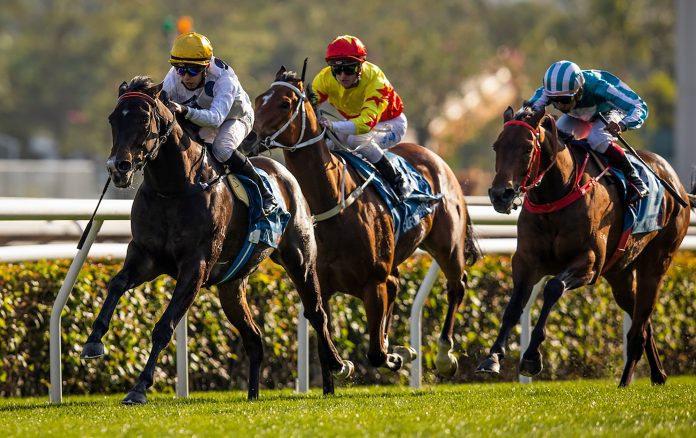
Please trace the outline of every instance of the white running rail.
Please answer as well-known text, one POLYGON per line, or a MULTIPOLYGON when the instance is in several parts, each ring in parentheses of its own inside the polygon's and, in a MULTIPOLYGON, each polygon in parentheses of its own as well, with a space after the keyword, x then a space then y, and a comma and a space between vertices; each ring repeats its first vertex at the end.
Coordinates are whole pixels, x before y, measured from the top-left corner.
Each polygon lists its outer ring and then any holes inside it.
MULTIPOLYGON (((72 258, 73 260, 53 306, 50 321, 50 384, 49 398, 52 403, 60 403, 62 398, 61 339, 61 314, 87 256, 125 258, 127 243, 93 244, 104 221, 127 221, 130 217, 132 200, 104 200, 101 205, 92 228, 81 250, 77 250, 73 243, 13 246, 0 247, 0 263, 42 259, 72 258)), ((0 222, 20 221, 85 221, 89 219, 96 205, 96 200, 72 199, 0 198, 0 222)), ((479 241, 484 253, 513 253, 516 246, 516 228, 517 212, 507 216, 496 213, 488 203, 487 197, 467 197, 468 208, 477 234, 483 238, 479 241)), ((418 351, 418 358, 412 363, 410 384, 412 388, 420 388, 422 379, 421 338, 421 321, 422 309, 426 298, 439 275, 439 266, 433 261, 415 297, 411 313, 411 345, 418 351)), ((176 393, 180 398, 188 396, 188 363, 186 314, 176 329, 177 346, 183 347, 176 349, 177 372, 176 393)), ((309 388, 309 367, 308 324, 300 307, 298 331, 298 377, 296 386, 297 392, 306 392, 309 388)), ((542 281, 535 288, 521 318, 522 325, 521 350, 526 350, 530 337, 530 321, 529 312, 537 293, 544 286, 542 281)), ((696 213, 691 218, 690 231, 679 249, 696 250, 696 213)), ((118 236, 129 235, 125 230, 113 232, 118 236)), ((532 380, 521 376, 520 381, 525 383, 532 380)), ((75 233, 75 240, 79 239, 79 233, 75 233)), ((624 325, 631 322, 625 318, 624 325)), ((47 237, 42 235, 40 240, 47 237)))

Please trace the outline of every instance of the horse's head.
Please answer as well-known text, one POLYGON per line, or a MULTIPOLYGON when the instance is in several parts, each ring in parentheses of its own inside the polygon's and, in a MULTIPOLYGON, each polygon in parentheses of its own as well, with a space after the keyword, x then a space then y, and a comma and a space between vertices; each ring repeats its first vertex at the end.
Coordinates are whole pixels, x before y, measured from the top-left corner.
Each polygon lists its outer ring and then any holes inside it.
POLYGON ((496 174, 489 192, 489 197, 496 211, 509 214, 512 209, 518 207, 521 195, 540 182, 540 162, 541 144, 543 140, 544 131, 540 124, 545 115, 544 109, 535 112, 526 106, 516 114, 509 106, 504 113, 504 127, 493 146, 496 156, 495 168, 496 174))
POLYGON ((108 118, 111 125, 113 145, 107 164, 107 168, 115 185, 122 188, 130 186, 135 172, 143 167, 147 161, 156 157, 161 145, 165 142, 173 126, 174 115, 159 98, 162 88, 162 84, 154 84, 149 77, 137 76, 128 83, 123 82, 119 88, 119 97, 115 108, 108 118))
POLYGON ((323 137, 323 132, 318 134, 318 125, 314 111, 306 94, 303 80, 297 77, 296 72, 288 71, 282 65, 270 88, 255 99, 255 110, 254 135, 250 135, 240 146, 243 152, 250 155, 255 155, 264 149, 279 148, 293 150, 314 144, 323 137), (306 133, 314 136, 308 140, 303 141, 306 133))

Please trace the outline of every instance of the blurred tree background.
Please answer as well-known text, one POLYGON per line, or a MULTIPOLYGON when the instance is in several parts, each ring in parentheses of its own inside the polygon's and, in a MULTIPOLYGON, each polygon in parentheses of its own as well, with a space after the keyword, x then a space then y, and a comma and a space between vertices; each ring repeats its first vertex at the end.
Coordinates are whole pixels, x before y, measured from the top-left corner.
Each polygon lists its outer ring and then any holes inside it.
MULTIPOLYGON (((14 136, 25 146, 33 136, 42 135, 55 139, 60 157, 88 157, 104 163, 111 143, 107 117, 115 105, 118 85, 136 75, 147 74, 159 81, 166 73, 169 47, 177 32, 177 18, 191 16, 193 29, 210 37, 216 55, 231 64, 252 99, 267 88, 280 65, 299 70, 303 58, 310 57, 308 76, 322 69, 325 45, 338 34, 358 35, 368 47, 368 59, 381 66, 404 99, 413 139, 438 151, 457 170, 469 169, 468 177, 477 178, 474 169, 491 172, 493 155, 490 147, 500 128, 502 111, 508 104, 516 108, 535 91, 548 64, 559 59, 571 59, 584 68, 608 69, 634 88, 650 105, 650 117, 643 129, 627 137, 635 147, 653 150, 671 159, 675 95, 674 62, 674 0, 590 0, 586 1, 442 0, 431 3, 420 0, 339 2, 247 0, 217 1, 123 0, 116 2, 93 0, 4 0, 0 15, 0 133, 14 136)), ((22 157, 31 158, 30 150, 23 146, 22 157)))

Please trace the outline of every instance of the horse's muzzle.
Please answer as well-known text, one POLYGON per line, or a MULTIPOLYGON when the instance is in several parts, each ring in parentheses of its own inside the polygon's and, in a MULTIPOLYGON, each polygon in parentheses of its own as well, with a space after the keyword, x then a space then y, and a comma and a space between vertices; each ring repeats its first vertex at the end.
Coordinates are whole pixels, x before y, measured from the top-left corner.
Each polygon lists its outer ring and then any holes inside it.
POLYGON ((494 208, 497 212, 507 214, 511 212, 516 194, 515 190, 512 188, 507 188, 491 187, 488 192, 489 193, 489 197, 494 208))
POLYGON ((117 188, 126 188, 130 186, 132 182, 134 171, 134 167, 132 162, 128 160, 116 160, 112 158, 107 161, 107 169, 110 175, 112 181, 117 188))

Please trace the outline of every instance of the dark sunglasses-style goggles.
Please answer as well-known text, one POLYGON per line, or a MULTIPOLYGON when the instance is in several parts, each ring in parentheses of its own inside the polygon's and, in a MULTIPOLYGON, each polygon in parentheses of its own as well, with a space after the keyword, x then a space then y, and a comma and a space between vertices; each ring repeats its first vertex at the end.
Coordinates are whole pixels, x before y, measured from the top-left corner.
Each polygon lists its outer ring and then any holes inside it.
POLYGON ((557 103, 566 105, 572 103, 575 96, 554 96, 549 98, 552 103, 557 103))
POLYGON ((205 66, 193 65, 187 65, 185 66, 175 66, 176 73, 180 76, 184 76, 186 73, 190 76, 197 76, 205 70, 205 66))
POLYGON ((345 64, 343 65, 337 65, 331 66, 332 74, 337 75, 343 73, 348 75, 352 75, 356 74, 358 70, 359 64, 345 64))

